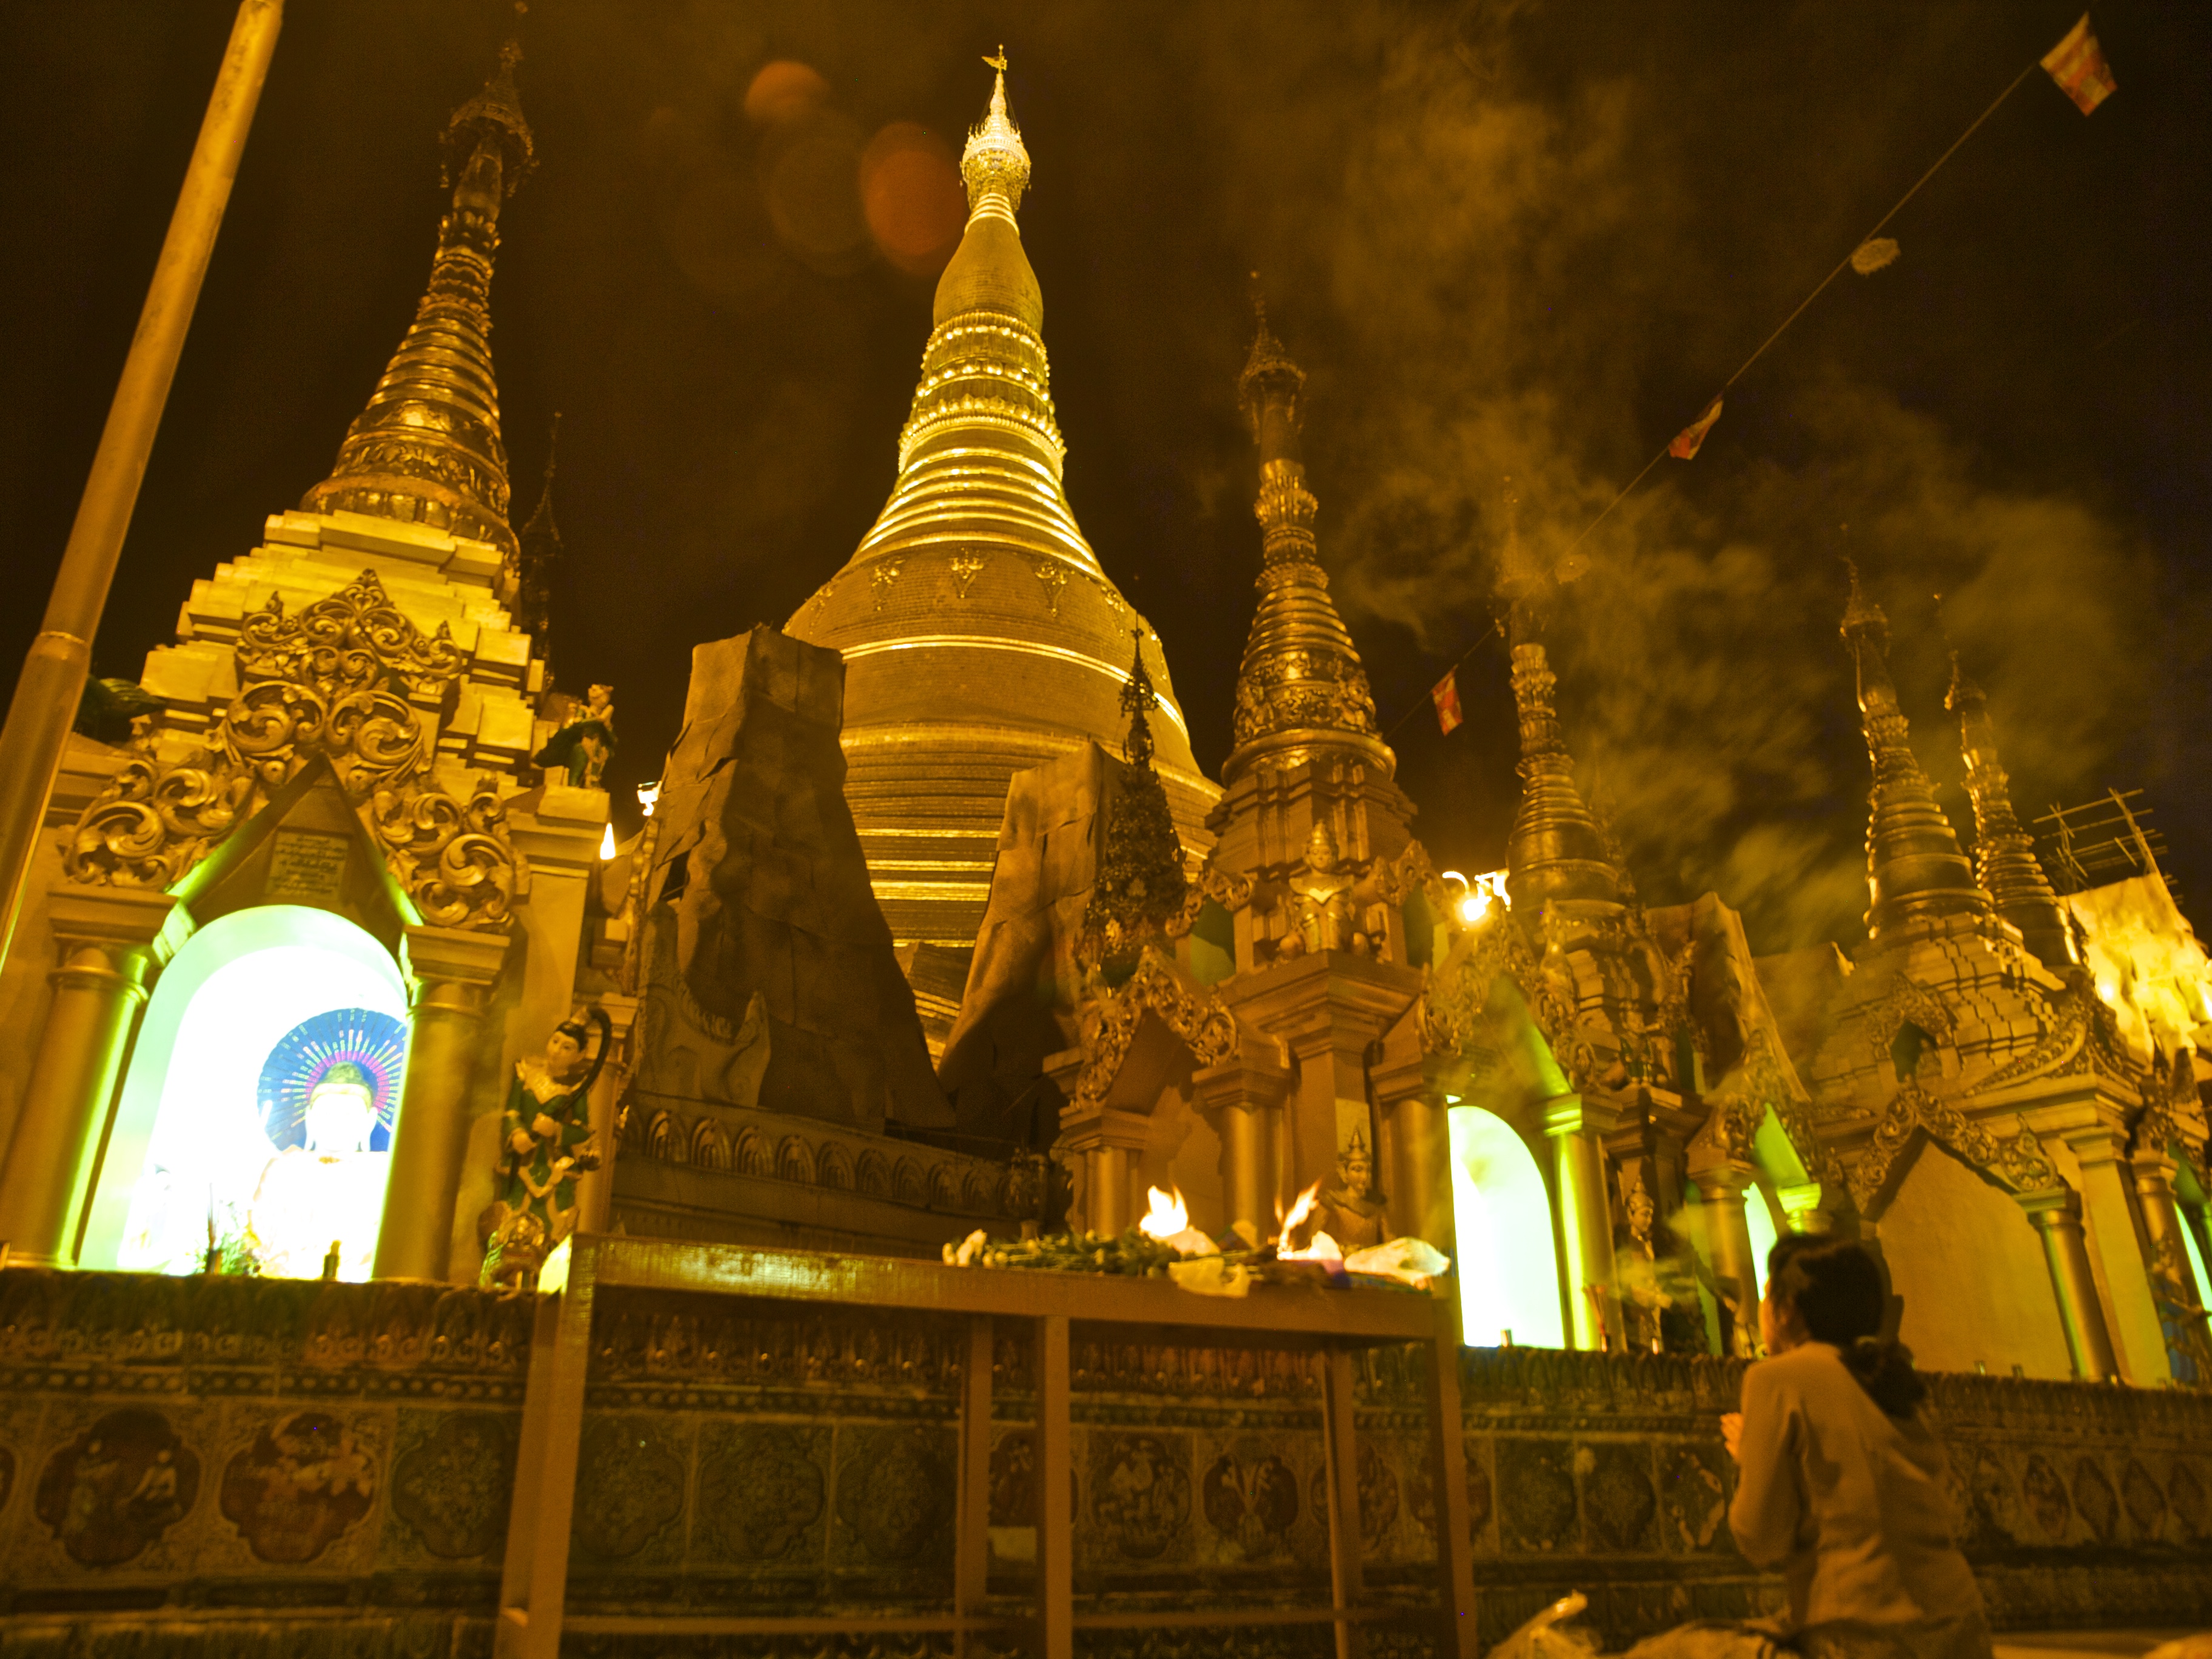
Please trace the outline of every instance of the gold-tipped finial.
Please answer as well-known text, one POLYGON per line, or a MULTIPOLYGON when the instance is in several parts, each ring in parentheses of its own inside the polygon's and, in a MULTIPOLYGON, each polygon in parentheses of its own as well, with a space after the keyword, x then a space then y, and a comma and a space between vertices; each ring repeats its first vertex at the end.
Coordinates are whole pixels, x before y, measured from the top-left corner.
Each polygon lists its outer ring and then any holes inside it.
POLYGON ((1975 815, 1975 876, 1999 916, 2019 929, 2026 947, 2046 965, 2062 975, 2075 960, 2066 909, 2055 892, 2030 837, 2018 824, 1984 693, 1963 668, 1958 650, 1949 653, 1953 672, 1944 706, 1959 719, 1967 793, 1975 815))
POLYGON ((498 547, 507 567, 500 597, 512 598, 519 544, 507 521, 509 485, 489 342, 489 301, 501 207, 533 165, 533 146, 513 78, 521 48, 511 39, 501 50, 499 67, 483 88, 454 112, 444 136, 446 181, 453 191, 427 289, 413 320, 362 413, 349 427, 331 476, 307 493, 301 507, 308 512, 348 511, 418 523, 498 547))
POLYGON ((1005 81, 1007 62, 1002 45, 995 56, 986 56, 982 61, 994 69, 994 86, 986 118, 970 131, 964 149, 961 170, 970 203, 971 219, 994 214, 1012 222, 1030 175, 1030 161, 1018 130, 1008 112, 1005 81))
POLYGON ((1911 923, 1954 915, 1987 916, 1991 906, 1909 744, 1909 726, 1887 665, 1888 624, 1882 609, 1863 592, 1855 561, 1844 559, 1850 582, 1841 632, 1854 660, 1862 723, 1872 770, 1868 836, 1869 907, 1865 918, 1873 942, 1911 923))

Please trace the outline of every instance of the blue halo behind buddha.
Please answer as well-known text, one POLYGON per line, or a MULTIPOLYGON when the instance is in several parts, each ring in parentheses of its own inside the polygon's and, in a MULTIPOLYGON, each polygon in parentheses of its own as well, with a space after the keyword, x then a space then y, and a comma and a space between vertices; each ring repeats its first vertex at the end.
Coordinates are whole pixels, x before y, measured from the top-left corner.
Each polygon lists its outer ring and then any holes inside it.
POLYGON ((258 1092, 258 1115, 270 1142, 280 1150, 302 1146, 306 1140, 305 1112, 312 1090, 337 1065, 349 1064, 360 1067, 371 1081, 374 1095, 375 1124, 368 1146, 371 1152, 387 1152, 404 1068, 407 1032, 404 1024, 389 1015, 362 1007, 330 1010, 297 1024, 272 1048, 261 1070, 258 1092))

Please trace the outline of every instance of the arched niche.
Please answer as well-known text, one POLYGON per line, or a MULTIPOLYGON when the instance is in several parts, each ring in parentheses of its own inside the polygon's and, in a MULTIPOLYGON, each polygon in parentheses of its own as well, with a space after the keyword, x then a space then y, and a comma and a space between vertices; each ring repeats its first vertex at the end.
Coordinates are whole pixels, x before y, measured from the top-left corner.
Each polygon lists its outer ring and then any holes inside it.
MULTIPOLYGON (((388 1035, 388 1020, 406 1030, 408 993, 398 963, 383 943, 338 913, 309 905, 270 904, 236 910, 211 921, 185 943, 158 981, 143 1017, 101 1164, 81 1260, 86 1267, 190 1273, 204 1258, 211 1209, 219 1237, 236 1237, 253 1217, 256 1194, 280 1148, 264 1120, 260 1086, 272 1055, 305 1026, 308 1037, 349 1021, 316 1023, 349 1009, 376 1018, 357 1023, 388 1035)), ((287 1272, 314 1271, 332 1237, 342 1238, 342 1274, 363 1279, 374 1246, 374 1218, 380 1211, 385 1156, 372 1150, 334 1176, 319 1170, 282 1203, 272 1187, 263 1220, 273 1228, 286 1212, 285 1236, 260 1241, 272 1253, 286 1253, 287 1272)), ((404 1049, 369 1066, 395 1114, 404 1049)))
POLYGON ((1566 1340, 1552 1208, 1543 1173, 1518 1131, 1493 1112, 1464 1104, 1453 1107, 1449 1115, 1457 1267, 1465 1335, 1474 1346, 1496 1345, 1508 1329, 1516 1345, 1565 1347, 1566 1340))

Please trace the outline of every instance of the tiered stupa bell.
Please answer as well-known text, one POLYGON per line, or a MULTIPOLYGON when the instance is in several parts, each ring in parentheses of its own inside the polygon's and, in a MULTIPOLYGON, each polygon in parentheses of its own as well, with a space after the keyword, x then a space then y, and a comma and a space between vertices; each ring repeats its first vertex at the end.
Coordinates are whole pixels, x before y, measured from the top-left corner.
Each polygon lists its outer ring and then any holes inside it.
MULTIPOLYGON (((981 927, 1010 777, 1095 741, 1110 750, 1120 745, 1130 629, 1146 626, 1103 570, 1077 524, 1062 487, 1063 447, 1049 393, 1039 284, 1023 248, 1015 215, 1030 176, 1030 158, 1006 105, 1003 59, 991 59, 998 73, 987 118, 969 134, 962 166, 971 211, 962 243, 939 279, 920 382, 900 441, 898 479, 879 517, 851 560, 790 619, 789 634, 842 652, 847 664, 843 740, 849 769, 846 787, 880 902, 897 940, 965 950, 981 927)), ((1218 791, 1199 772, 1158 639, 1143 647, 1160 702, 1156 766, 1185 845, 1204 849, 1203 818, 1218 791)))
POLYGON ((307 492, 301 505, 308 512, 348 511, 420 523, 499 548, 512 573, 519 546, 507 519, 510 489, 490 349, 489 302, 501 201, 517 189, 534 163, 532 134, 521 112, 513 76, 520 48, 509 41, 491 82, 453 113, 445 139, 452 205, 442 223, 429 284, 414 319, 363 411, 349 428, 331 475, 307 492))

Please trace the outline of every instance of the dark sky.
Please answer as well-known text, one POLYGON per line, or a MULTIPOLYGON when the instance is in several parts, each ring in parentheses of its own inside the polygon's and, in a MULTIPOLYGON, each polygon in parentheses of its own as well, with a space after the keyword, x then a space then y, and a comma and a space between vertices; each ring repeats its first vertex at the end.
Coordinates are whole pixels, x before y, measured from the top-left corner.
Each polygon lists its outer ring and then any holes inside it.
MULTIPOLYGON (((848 150, 892 122, 919 122, 956 148, 989 89, 978 55, 1004 40, 1036 176, 1021 221, 1042 284, 1073 505, 1109 571, 1161 629, 1201 763, 1218 767, 1257 556, 1251 457, 1233 394, 1249 334, 1245 272, 1264 272, 1277 329, 1311 373, 1306 441, 1323 550, 1389 722, 1490 626, 1489 574, 1510 474, 1522 533, 1553 557, 1997 92, 2072 25, 2080 0, 1722 4, 1098 0, 1091 3, 534 0, 520 81, 542 163, 503 219, 494 337, 520 514, 534 501, 552 413, 563 413, 557 507, 571 559, 556 610, 561 676, 617 685, 623 797, 673 738, 692 643, 785 617, 847 558, 884 500, 927 325, 930 283, 870 251, 794 252, 792 200, 763 201, 791 136, 748 117, 745 92, 771 60, 809 64, 830 88, 808 132, 848 150)), ((2206 733, 2208 196, 2212 7, 2116 0, 2094 15, 2121 91, 2087 120, 2037 73, 1890 227, 1904 257, 1872 278, 1846 274, 1740 386, 1698 461, 1670 462, 1582 546, 1557 628, 1569 738, 1655 903, 1716 888, 1746 910, 1760 949, 1856 936, 1866 770, 1836 626, 1848 550, 1892 616, 1915 744, 1963 820, 1935 605, 1993 700, 2024 817, 2121 785, 2148 792, 2188 896, 2212 892, 2212 738, 2206 733)), ((478 0, 295 0, 138 507, 98 649, 99 672, 133 678, 190 589, 320 477, 413 311, 435 239, 438 131, 483 78, 514 12, 478 0)), ((18 662, 59 554, 230 21, 222 0, 20 0, 0 9, 0 207, 9 227, 0 488, 15 590, 0 654, 18 662)), ((1504 657, 1492 641, 1461 672, 1469 726, 1447 741, 1421 712, 1398 733, 1402 775, 1440 865, 1496 866, 1516 793, 1504 657)), ((855 222, 849 176, 814 169, 800 231, 855 222)))

